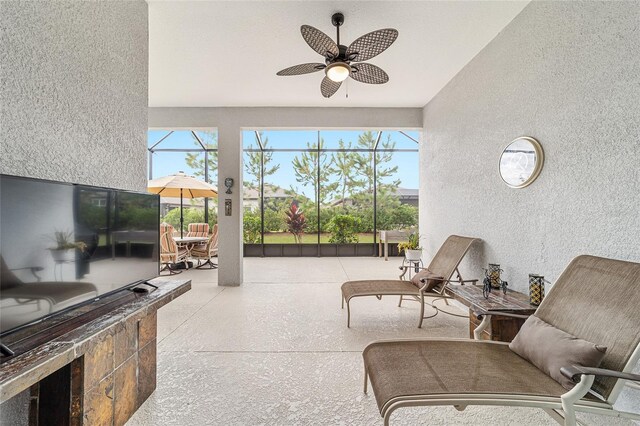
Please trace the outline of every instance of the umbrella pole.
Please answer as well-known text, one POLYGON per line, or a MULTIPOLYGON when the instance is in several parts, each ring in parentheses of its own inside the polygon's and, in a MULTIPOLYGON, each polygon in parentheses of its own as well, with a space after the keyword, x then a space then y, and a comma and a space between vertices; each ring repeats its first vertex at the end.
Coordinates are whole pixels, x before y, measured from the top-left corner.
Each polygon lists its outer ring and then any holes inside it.
POLYGON ((181 193, 180 200, 180 229, 181 233, 180 235, 182 239, 183 237, 183 190, 181 187, 180 195, 181 193))

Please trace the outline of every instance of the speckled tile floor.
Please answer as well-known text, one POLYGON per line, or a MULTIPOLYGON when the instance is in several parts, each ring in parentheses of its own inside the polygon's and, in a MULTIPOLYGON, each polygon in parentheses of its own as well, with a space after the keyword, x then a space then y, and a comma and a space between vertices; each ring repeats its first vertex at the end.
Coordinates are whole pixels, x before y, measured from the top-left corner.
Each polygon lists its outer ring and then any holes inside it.
MULTIPOLYGON (((410 337, 467 336, 467 319, 441 314, 427 321, 422 329, 417 329, 418 304, 410 301, 398 309, 397 298, 364 298, 352 301, 352 328, 346 329, 346 311, 340 308, 340 286, 345 280, 375 278, 396 278, 398 259, 387 261, 374 258, 248 258, 244 260, 246 284, 234 288, 217 286, 217 270, 189 270, 181 276, 192 279, 192 290, 161 309, 158 315, 158 368, 157 389, 127 424, 134 425, 382 425, 373 395, 362 393, 362 350, 369 341, 383 338, 410 337)), ((399 410, 392 417, 393 425, 453 425, 462 424, 485 425, 551 425, 555 423, 540 410, 496 407, 471 407, 460 413, 450 406, 399 410)))

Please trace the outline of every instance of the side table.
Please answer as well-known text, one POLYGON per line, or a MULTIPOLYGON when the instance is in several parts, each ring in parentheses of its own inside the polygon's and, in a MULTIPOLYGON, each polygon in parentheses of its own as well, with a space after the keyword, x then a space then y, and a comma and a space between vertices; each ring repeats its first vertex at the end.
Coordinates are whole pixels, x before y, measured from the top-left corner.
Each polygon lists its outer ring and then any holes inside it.
POLYGON ((388 256, 389 250, 388 245, 391 241, 391 243, 397 243, 409 240, 408 239, 409 234, 407 231, 379 230, 378 257, 384 256, 386 262, 388 260, 388 256))
POLYGON ((484 323, 476 317, 482 313, 488 311, 497 311, 525 315, 531 315, 536 311, 536 307, 530 305, 528 297, 524 294, 509 289, 506 295, 500 290, 493 290, 487 300, 483 295, 482 286, 466 285, 449 285, 448 290, 454 299, 469 307, 469 334, 472 339, 476 337, 473 331, 478 331, 477 339, 511 342, 518 332, 525 320, 516 318, 502 317, 498 315, 485 316, 484 323))

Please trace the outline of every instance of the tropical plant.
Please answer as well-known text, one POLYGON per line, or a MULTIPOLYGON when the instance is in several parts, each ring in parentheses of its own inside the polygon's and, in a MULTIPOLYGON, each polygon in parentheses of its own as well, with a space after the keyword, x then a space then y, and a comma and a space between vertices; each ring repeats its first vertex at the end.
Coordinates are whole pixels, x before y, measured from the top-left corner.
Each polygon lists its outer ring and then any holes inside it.
MULTIPOLYGON (((292 163, 296 181, 300 183, 304 186, 310 186, 314 191, 315 197, 317 202, 318 188, 320 185, 321 203, 325 203, 331 199, 339 184, 338 182, 332 182, 331 176, 334 172, 333 165, 333 158, 317 151, 318 147, 317 143, 313 143, 307 142, 307 149, 311 151, 305 151, 294 157, 292 163)), ((324 140, 320 140, 320 149, 324 148, 324 140)))
MULTIPOLYGON (((260 186, 260 176, 263 174, 264 179, 278 171, 280 167, 279 163, 271 167, 270 164, 273 160, 273 152, 257 151, 245 151, 244 162, 244 178, 245 176, 244 185, 247 188, 258 190, 260 186)), ((268 138, 263 138, 263 148, 267 150, 269 142, 268 138)))
MULTIPOLYGON (((210 150, 207 154, 207 159, 206 164, 207 170, 207 174, 209 182, 214 182, 218 167, 218 154, 217 150, 218 146, 218 134, 214 131, 198 131, 199 141, 192 133, 191 136, 196 147, 201 148, 203 144, 205 149, 210 150)), ((186 164, 193 170, 194 176, 204 178, 205 174, 205 158, 204 153, 200 152, 194 153, 187 153, 185 159, 186 164)))
POLYGON ((286 217, 285 220, 289 232, 293 235, 295 240, 298 244, 302 243, 302 235, 306 227, 306 219, 303 212, 296 203, 291 203, 289 210, 285 212, 286 217))
POLYGON ((415 233, 411 233, 409 236, 407 241, 402 242, 398 243, 398 250, 401 252, 405 252, 405 254, 407 250, 421 250, 421 248, 419 242, 419 234, 415 233))
POLYGON ((338 181, 337 189, 336 190, 340 197, 343 209, 347 206, 345 205, 347 193, 353 192, 353 189, 358 187, 364 185, 364 180, 356 178, 358 172, 355 167, 356 163, 354 152, 349 152, 353 148, 350 141, 347 146, 341 138, 339 141, 339 149, 341 150, 331 155, 334 166, 333 171, 335 174, 338 181))
POLYGON ((50 250, 63 250, 78 249, 84 251, 87 247, 85 243, 81 241, 73 241, 73 233, 70 231, 55 231, 52 240, 56 243, 55 247, 50 248, 50 250))
POLYGON ((333 216, 326 227, 330 234, 329 243, 341 244, 356 243, 359 241, 357 230, 360 225, 360 219, 350 215, 341 214, 333 216))

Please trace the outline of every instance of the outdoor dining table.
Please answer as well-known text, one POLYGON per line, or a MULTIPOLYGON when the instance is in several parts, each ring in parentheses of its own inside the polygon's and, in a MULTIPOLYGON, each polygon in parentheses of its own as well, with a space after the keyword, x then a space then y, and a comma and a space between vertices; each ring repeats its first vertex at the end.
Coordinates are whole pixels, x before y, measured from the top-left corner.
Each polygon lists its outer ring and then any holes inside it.
POLYGON ((189 251, 190 252, 192 248, 196 245, 200 244, 205 243, 207 242, 209 238, 207 237, 185 237, 175 238, 174 236, 174 240, 178 245, 185 246, 189 251))

